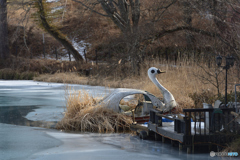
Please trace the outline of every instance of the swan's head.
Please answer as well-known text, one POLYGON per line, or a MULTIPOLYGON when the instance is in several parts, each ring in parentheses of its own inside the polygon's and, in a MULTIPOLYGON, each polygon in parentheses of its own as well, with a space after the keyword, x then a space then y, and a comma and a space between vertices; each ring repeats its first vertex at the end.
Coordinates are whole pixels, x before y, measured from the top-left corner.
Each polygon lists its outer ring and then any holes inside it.
POLYGON ((152 67, 148 69, 148 76, 151 77, 156 77, 157 74, 165 73, 165 71, 161 71, 160 69, 153 67, 152 67))

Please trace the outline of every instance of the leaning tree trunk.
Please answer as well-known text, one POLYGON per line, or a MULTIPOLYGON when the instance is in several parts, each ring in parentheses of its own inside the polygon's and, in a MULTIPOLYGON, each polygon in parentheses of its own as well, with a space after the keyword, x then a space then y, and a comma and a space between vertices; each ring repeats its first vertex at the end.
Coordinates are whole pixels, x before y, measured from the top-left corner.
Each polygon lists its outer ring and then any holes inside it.
POLYGON ((71 54, 72 54, 76 61, 82 61, 83 59, 83 58, 76 49, 75 49, 70 41, 56 28, 49 24, 48 19, 47 21, 46 11, 44 9, 43 0, 38 0, 38 2, 36 4, 37 8, 39 9, 40 15, 39 15, 41 20, 41 24, 44 29, 57 40, 68 50, 69 50, 71 54))
POLYGON ((0 58, 2 59, 6 59, 9 55, 8 37, 8 33, 7 20, 7 0, 0 0, 0 58))
MULTIPOLYGON (((185 25, 191 27, 192 27, 192 9, 191 2, 188 0, 186 0, 182 2, 183 6, 183 11, 184 17, 183 15, 185 25)), ((188 49, 189 49, 193 46, 194 46, 193 44, 194 38, 191 32, 187 31, 185 33, 187 45, 188 49)))

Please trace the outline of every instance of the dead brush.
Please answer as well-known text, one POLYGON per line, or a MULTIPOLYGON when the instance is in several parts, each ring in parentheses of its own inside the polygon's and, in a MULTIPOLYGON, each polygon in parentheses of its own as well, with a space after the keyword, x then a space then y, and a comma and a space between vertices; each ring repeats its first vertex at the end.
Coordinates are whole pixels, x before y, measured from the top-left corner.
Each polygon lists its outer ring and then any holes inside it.
POLYGON ((102 133, 109 132, 123 132, 130 131, 130 125, 132 121, 131 117, 129 117, 120 113, 117 113, 110 109, 97 105, 97 101, 86 93, 87 92, 83 92, 79 91, 77 95, 76 93, 71 93, 67 98, 67 105, 66 112, 64 117, 56 126, 57 129, 61 129, 69 131, 75 130, 73 131, 92 132, 98 132, 102 133))

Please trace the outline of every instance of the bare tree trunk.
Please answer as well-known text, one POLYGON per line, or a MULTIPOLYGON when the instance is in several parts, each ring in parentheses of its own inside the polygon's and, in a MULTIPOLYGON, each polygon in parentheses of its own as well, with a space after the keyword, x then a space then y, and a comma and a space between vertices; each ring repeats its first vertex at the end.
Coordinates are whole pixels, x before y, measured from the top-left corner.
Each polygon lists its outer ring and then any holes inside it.
POLYGON ((2 59, 6 59, 9 55, 8 37, 8 33, 7 18, 7 0, 0 0, 0 58, 2 59))
POLYGON ((129 0, 129 2, 125 0, 118 0, 118 3, 113 3, 113 1, 109 0, 99 0, 97 1, 101 3, 103 9, 112 20, 121 30, 124 33, 136 32, 137 30, 139 20, 140 16, 140 5, 139 0, 129 0))
MULTIPOLYGON (((189 1, 190 0, 186 0, 182 2, 183 6, 184 22, 186 25, 187 26, 192 27, 192 10, 191 5, 189 1)), ((193 43, 194 39, 194 38, 191 32, 187 31, 185 32, 186 36, 187 47, 191 47, 193 43)))
POLYGON ((83 58, 79 53, 73 46, 71 42, 57 29, 51 25, 49 23, 47 19, 45 18, 47 18, 46 14, 46 10, 44 10, 43 0, 38 0, 38 3, 37 1, 36 5, 40 12, 39 15, 41 20, 41 24, 46 31, 62 44, 66 49, 70 51, 71 55, 72 54, 76 61, 83 61, 83 58))
POLYGON ((132 21, 133 25, 132 29, 133 27, 133 32, 137 32, 138 30, 138 26, 140 15, 140 4, 139 0, 135 0, 135 2, 133 2, 133 0, 128 1, 130 2, 131 9, 132 13, 132 21))

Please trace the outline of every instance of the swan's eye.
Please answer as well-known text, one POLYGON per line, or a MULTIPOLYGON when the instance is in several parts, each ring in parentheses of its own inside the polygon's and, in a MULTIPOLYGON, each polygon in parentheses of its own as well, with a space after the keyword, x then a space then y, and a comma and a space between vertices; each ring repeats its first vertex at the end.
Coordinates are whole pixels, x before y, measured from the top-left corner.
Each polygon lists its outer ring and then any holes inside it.
POLYGON ((151 73, 155 73, 155 70, 151 70, 151 73))

